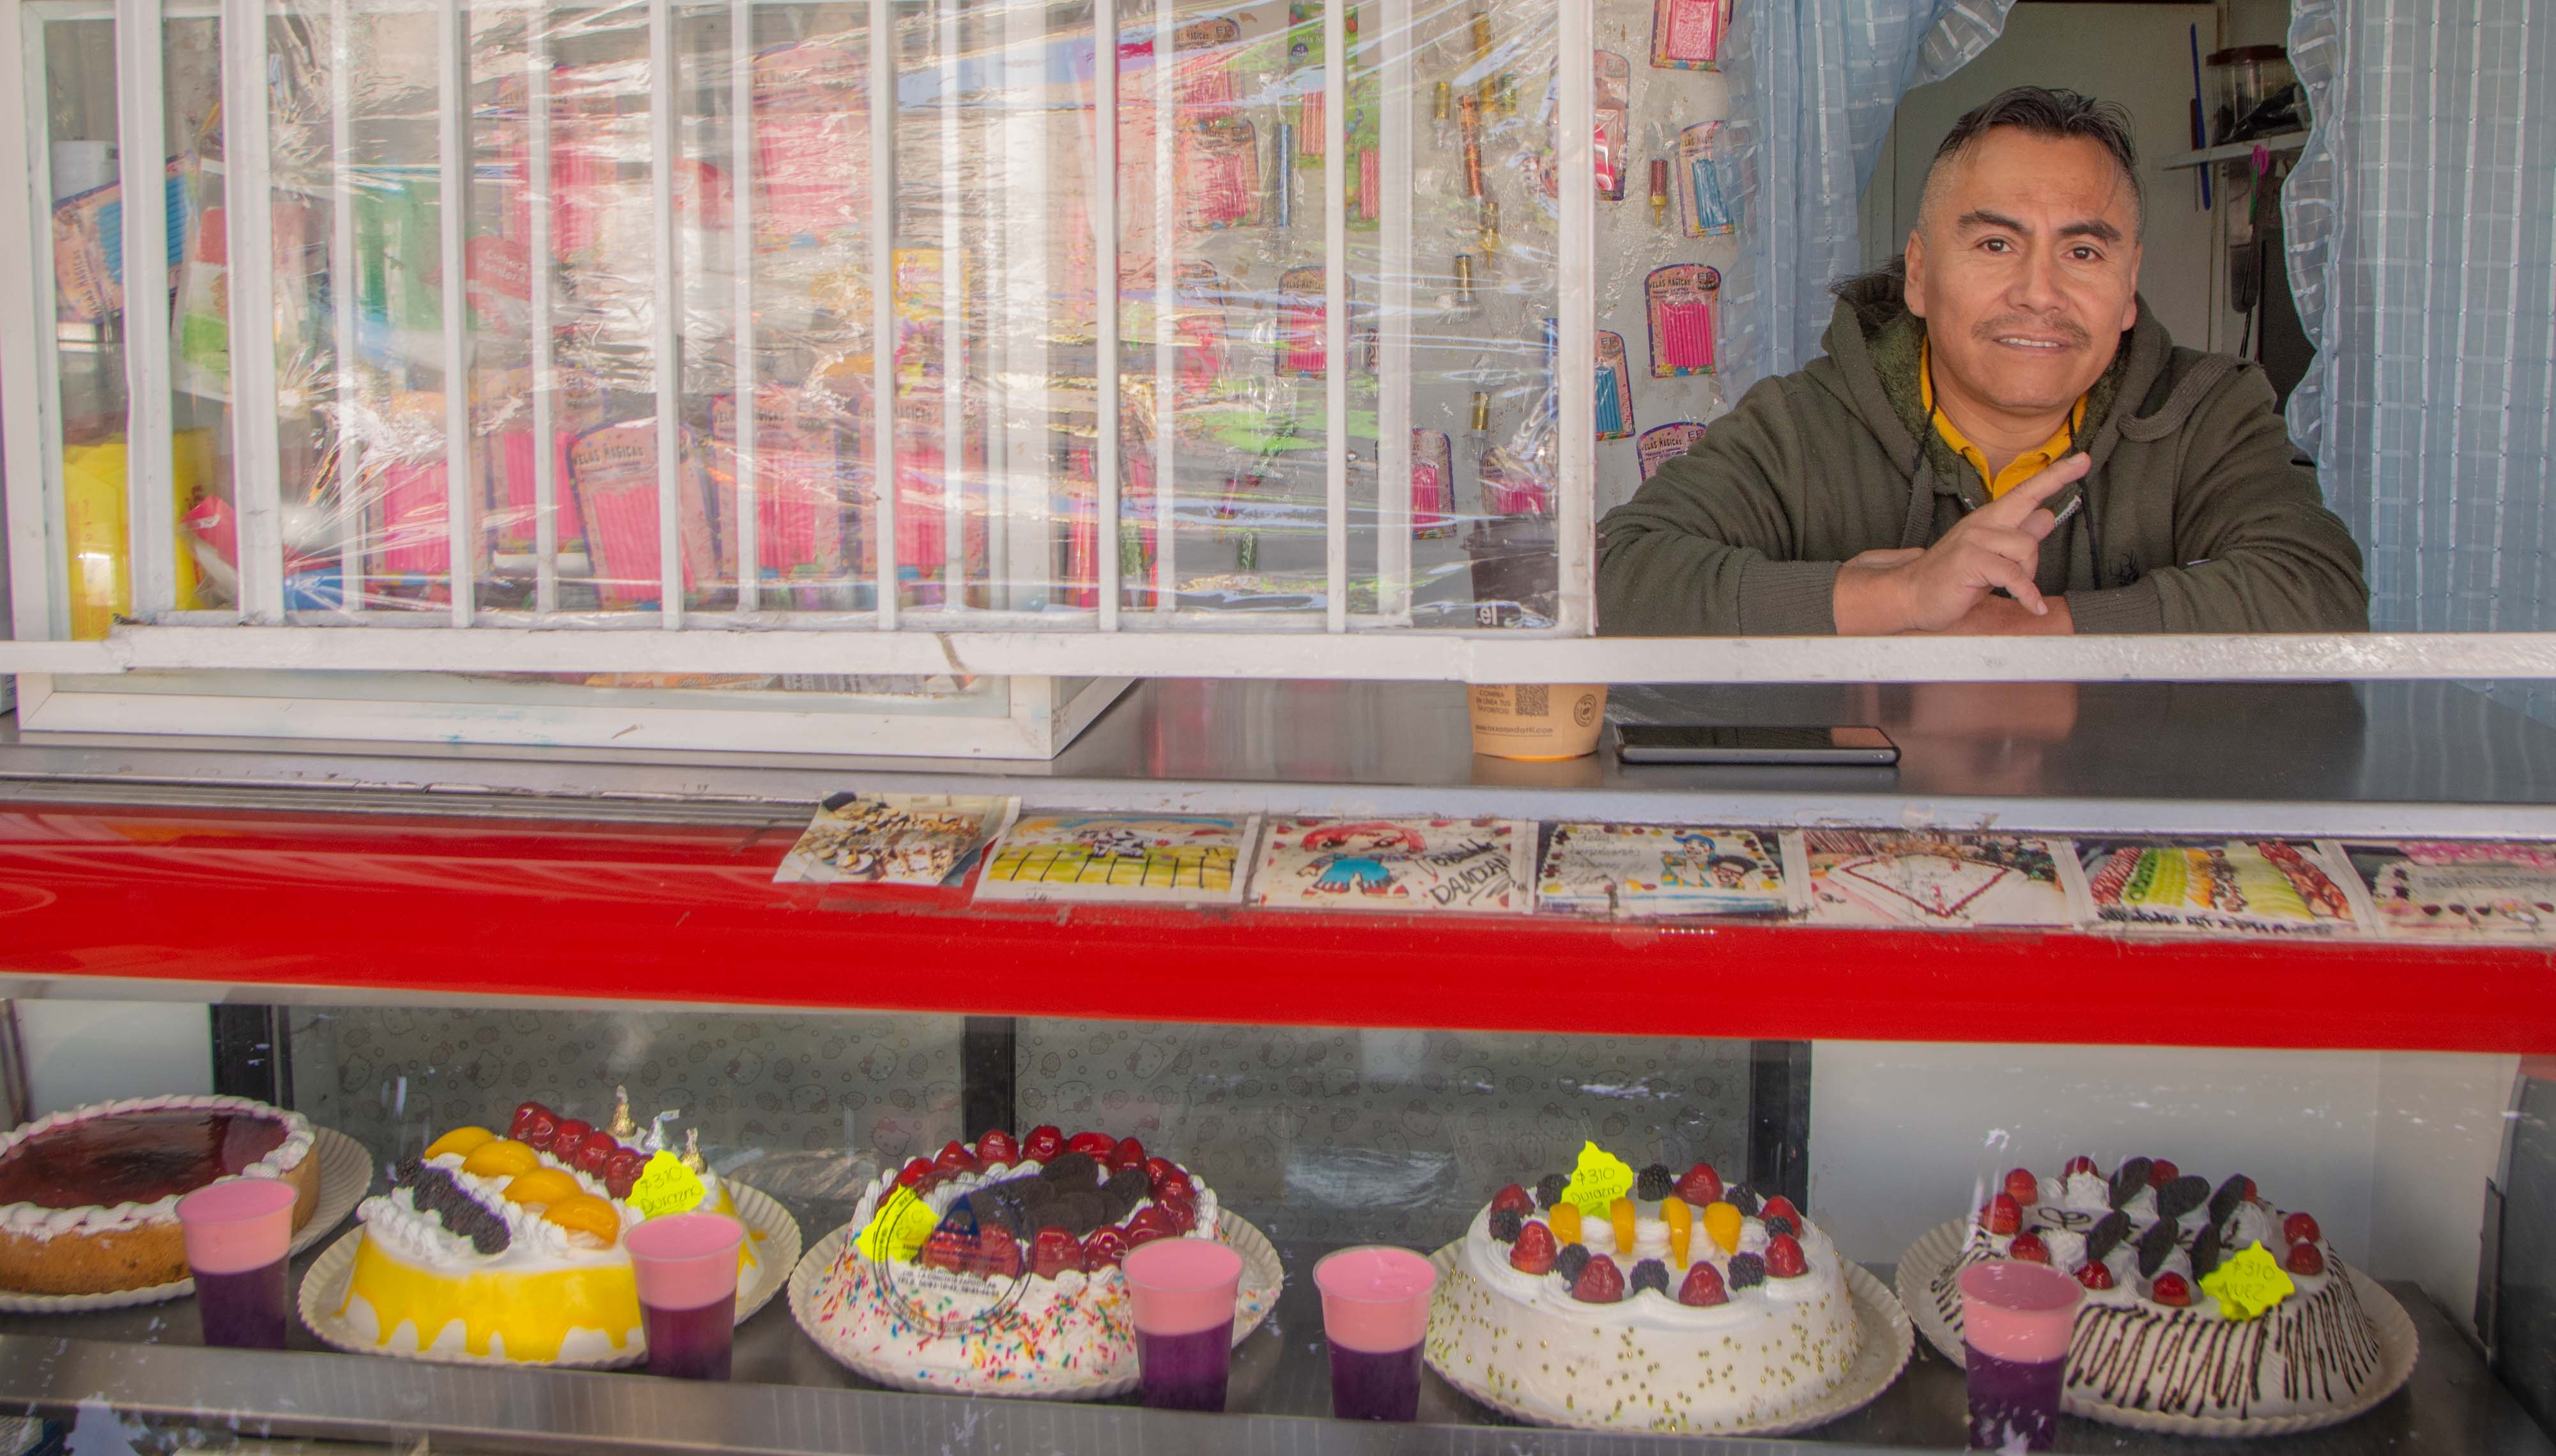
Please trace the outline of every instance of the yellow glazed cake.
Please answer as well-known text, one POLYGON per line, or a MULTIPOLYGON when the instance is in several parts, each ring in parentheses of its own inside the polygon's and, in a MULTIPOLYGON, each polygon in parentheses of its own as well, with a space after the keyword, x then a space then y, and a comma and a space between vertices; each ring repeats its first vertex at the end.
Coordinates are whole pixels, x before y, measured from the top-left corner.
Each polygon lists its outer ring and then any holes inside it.
MULTIPOLYGON (((341 1314, 358 1336, 396 1354, 457 1355, 531 1362, 608 1360, 644 1353, 636 1285, 621 1236, 646 1218, 632 1198, 652 1156, 603 1132, 529 1103, 519 1109, 506 1138, 481 1128, 456 1129, 393 1170, 391 1192, 367 1199, 357 1212, 363 1228, 341 1314)), ((692 1169, 703 1190, 697 1208, 735 1215, 729 1191, 704 1169, 692 1169)), ((740 1252, 741 1279, 749 1278, 758 1257, 751 1237, 740 1252)))

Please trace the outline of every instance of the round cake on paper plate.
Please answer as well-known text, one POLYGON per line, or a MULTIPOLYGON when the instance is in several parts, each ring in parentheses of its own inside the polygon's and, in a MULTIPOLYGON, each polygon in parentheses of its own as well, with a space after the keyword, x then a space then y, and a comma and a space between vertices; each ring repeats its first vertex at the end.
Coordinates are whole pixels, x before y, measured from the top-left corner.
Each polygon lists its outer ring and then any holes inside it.
POLYGON ((1970 1264, 1997 1257, 2044 1263, 2076 1277, 2088 1289, 2072 1340, 2065 1387, 2067 1396, 2131 1411, 2240 1419, 2310 1414, 2358 1403, 2384 1376, 2380 1337, 2347 1271, 2310 1213, 2275 1211, 2243 1174, 2213 1184, 2165 1159, 2131 1157, 2105 1175, 2091 1157, 2078 1156, 2052 1177, 2014 1168, 1965 1227, 1960 1250, 1928 1283, 1935 1314, 1956 1341, 1962 1328, 1958 1274, 1970 1264))
POLYGON ((175 1204, 185 1194, 228 1176, 269 1177, 295 1187, 294 1227, 303 1228, 319 1204, 319 1167, 312 1127, 301 1115, 246 1099, 222 1096, 165 1096, 93 1104, 36 1120, 0 1138, 0 1289, 46 1295, 83 1295, 149 1288, 183 1279, 190 1274, 175 1204))
POLYGON ((1667 1431, 1707 1431, 1773 1422, 1831 1393, 1854 1364, 1862 1336, 1841 1254, 1789 1200, 1725 1186, 1710 1163, 1696 1163, 1682 1177, 1655 1163, 1624 1182, 1592 1177, 1591 1148, 1576 1172, 1503 1187, 1471 1222, 1441 1287, 1425 1347, 1431 1363, 1458 1385, 1478 1390, 1521 1416, 1560 1424, 1667 1431))
MULTIPOLYGON (((972 1147, 953 1141, 934 1158, 916 1158, 865 1188, 839 1251, 800 1310, 802 1324, 830 1353, 866 1376, 909 1388, 1012 1395, 1085 1395, 1137 1374, 1134 1324, 1120 1262, 1128 1249, 1162 1238, 1222 1238, 1216 1193, 1188 1168, 1146 1153, 1139 1140, 1043 1126, 1016 1141, 1004 1131, 986 1132, 972 1147)), ((1276 1283, 1255 1277, 1248 1253, 1235 1318, 1238 1333, 1255 1325, 1276 1299, 1276 1283)))
MULTIPOLYGON (((633 1202, 643 1176, 658 1177, 661 1160, 688 1175, 702 1196, 689 1206, 734 1215, 729 1191, 691 1153, 678 1159, 653 1135, 646 1150, 621 1141, 637 1132, 622 1110, 619 1136, 529 1102, 516 1109, 505 1138, 479 1126, 455 1129, 392 1170, 390 1192, 364 1200, 357 1212, 363 1226, 339 1315, 355 1339, 387 1353, 476 1357, 524 1362, 606 1361, 637 1353, 641 1319, 634 1277, 622 1235, 647 1217, 633 1202)), ((740 1252, 741 1278, 757 1265, 756 1240, 749 1236, 740 1252)))

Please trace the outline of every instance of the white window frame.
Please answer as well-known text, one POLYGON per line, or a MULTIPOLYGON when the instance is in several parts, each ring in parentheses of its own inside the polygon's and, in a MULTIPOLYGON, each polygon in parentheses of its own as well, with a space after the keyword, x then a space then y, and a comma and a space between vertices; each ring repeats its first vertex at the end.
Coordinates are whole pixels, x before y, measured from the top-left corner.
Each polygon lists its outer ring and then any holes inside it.
MULTIPOLYGON (((167 564, 176 527, 168 489, 170 363, 166 315, 130 330, 134 623, 100 641, 64 642, 47 465, 53 445, 50 190, 39 150, 43 80, 29 44, 38 9, 24 0, 0 31, 0 72, 19 76, 24 102, 0 116, 0 362, 12 641, 0 641, 0 674, 111 674, 139 668, 558 672, 980 673, 1033 676, 1233 676, 1546 681, 1816 681, 2556 677, 2556 633, 2213 636, 2060 639, 1594 639, 1595 399, 1589 389, 1560 390, 1559 620, 1550 631, 1449 632, 1409 627, 1407 402, 1384 409, 1384 468, 1401 471, 1380 497, 1384 598, 1373 615, 1346 611, 1347 431, 1328 431, 1327 609, 1281 617, 1120 610, 1114 533, 1100 545, 1100 608, 1077 614, 897 608, 893 429, 874 427, 879 610, 862 614, 758 613, 748 585, 734 614, 684 611, 674 499, 679 450, 661 438, 661 540, 666 611, 619 614, 608 624, 473 609, 466 391, 447 391, 454 598, 450 613, 286 614, 281 569, 274 360, 267 349, 233 350, 235 482, 242 564, 237 612, 175 614, 167 564)), ((230 257, 249 261, 273 256, 267 176, 266 0, 216 0, 222 26, 230 257)), ((1587 185, 1563 185, 1559 219, 1559 370, 1595 358, 1595 197, 1587 185)), ((119 25, 119 114, 124 135, 157 135, 162 112, 157 49, 125 42, 192 0, 100 0, 119 25)), ((1326 358, 1345 363, 1349 328, 1342 104, 1325 108, 1326 358)), ((669 300, 675 292, 671 0, 650 0, 658 160, 651 180, 664 222, 656 287, 669 300)), ((461 188, 467 102, 457 0, 432 0, 448 50, 440 70, 446 196, 461 188)), ((1588 178, 1594 161, 1593 75, 1588 64, 1560 65, 1560 176, 1588 178)), ((1150 37, 1173 18, 1172 0, 1094 0, 1095 55, 1114 57, 1122 25, 1150 37)), ((268 337, 272 271, 231 269, 230 337, 268 337)), ((1382 231, 1384 303, 1408 298, 1413 248, 1407 219, 1382 231)), ((1553 7, 1558 55, 1585 58, 1595 51, 1593 6, 1562 0, 1553 7)), ((1389 107, 1383 137, 1388 195, 1408 191, 1409 108, 1389 107)), ((1346 3, 1325 8, 1324 62, 1332 95, 1347 95, 1346 3)), ((674 308, 658 310, 659 428, 674 429, 674 308)), ((166 251, 161 208, 124 208, 125 257, 166 251)), ((161 163, 157 148, 125 147, 121 164, 127 197, 157 195, 161 163)), ((1117 432, 1102 429, 1098 458, 1103 520, 1118 504, 1117 432)), ((447 370, 463 357, 463 290, 447 289, 444 325, 447 370)), ((894 107, 872 116, 873 164, 882 180, 894 161, 894 107)), ((1099 255, 1114 251, 1117 199, 1103 195, 1090 209, 1099 255)), ((739 409, 740 489, 753 490, 753 412, 739 409)), ((1096 178, 1115 178, 1116 129, 1093 128, 1096 178)), ((1388 323, 1380 343, 1387 374, 1408 361, 1408 331, 1388 323)), ((1415 0, 1377 0, 1385 36, 1403 34, 1415 0)), ((1119 399, 1119 353, 1101 348, 1100 400, 1119 399)), ((870 409, 892 408, 892 363, 881 350, 870 409)), ((891 48, 873 47, 872 95, 890 95, 891 48)), ((891 228, 874 227, 872 276, 890 277, 891 228)), ((1115 66, 1095 66, 1096 101, 1106 115, 1118 89, 1115 66)), ((1346 368, 1333 369, 1329 419, 1346 419, 1346 368)), ((1114 337, 1116 290, 1100 288, 1101 338, 1114 337)), ((446 209, 446 257, 459 257, 460 209, 446 209)), ((891 297, 876 289, 874 327, 892 332, 891 297)), ((1408 54, 1386 58, 1386 81, 1408 83, 1408 54)), ((544 448, 535 452, 542 500, 555 491, 544 448)), ((915 115, 904 120, 957 137, 950 118, 915 115)), ((1168 128, 1158 128, 1157 179, 1169 168, 1168 128)), ((543 570, 536 602, 555 603, 553 571, 543 570)), ((892 0, 869 0, 872 26, 884 26, 892 0)), ((548 406, 545 369, 535 380, 536 408, 548 406)))

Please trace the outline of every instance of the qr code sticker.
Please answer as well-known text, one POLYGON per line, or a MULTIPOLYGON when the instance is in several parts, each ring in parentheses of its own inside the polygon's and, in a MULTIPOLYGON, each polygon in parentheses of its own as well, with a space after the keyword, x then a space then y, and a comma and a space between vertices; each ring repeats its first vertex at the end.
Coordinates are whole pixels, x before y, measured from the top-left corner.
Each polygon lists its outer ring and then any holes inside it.
POLYGON ((1519 685, 1515 687, 1515 712, 1522 717, 1544 717, 1550 715, 1550 685, 1519 685))

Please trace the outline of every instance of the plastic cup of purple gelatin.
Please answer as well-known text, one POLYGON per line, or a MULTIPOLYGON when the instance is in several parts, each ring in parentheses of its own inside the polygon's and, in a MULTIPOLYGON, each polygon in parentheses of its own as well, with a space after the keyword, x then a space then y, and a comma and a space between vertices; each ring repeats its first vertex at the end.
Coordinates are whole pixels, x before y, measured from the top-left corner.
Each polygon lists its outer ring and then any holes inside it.
POLYGON ((221 1180, 183 1196, 177 1205, 188 1262, 195 1284, 195 1300, 206 1346, 284 1350, 289 1316, 287 1262, 298 1193, 294 1186, 274 1178, 236 1177, 221 1180))
POLYGON ((1144 1406, 1163 1409, 1221 1411, 1225 1404, 1235 1310, 1242 1261, 1234 1251, 1214 1240, 1182 1237, 1155 1240, 1128 1251, 1121 1265, 1132 1304, 1144 1406))
POLYGON ((1362 1246, 1339 1251, 1318 1262, 1313 1276, 1322 1297, 1330 1357, 1334 1410, 1337 1418, 1411 1422, 1417 1413, 1422 1349, 1438 1274, 1430 1260, 1410 1250, 1386 1246, 1362 1246))
POLYGON ((1969 1446, 1975 1450, 2051 1450, 2060 1408, 2067 1354, 2085 1288, 2075 1279, 2045 1265, 2006 1260, 1988 1260, 1969 1266, 1960 1275, 1969 1406, 1969 1446))
POLYGON ((725 1381, 730 1377, 739 1253, 746 1232, 740 1221, 715 1213, 686 1213, 645 1220, 628 1229, 622 1240, 633 1264, 650 1374, 679 1379, 725 1381))

